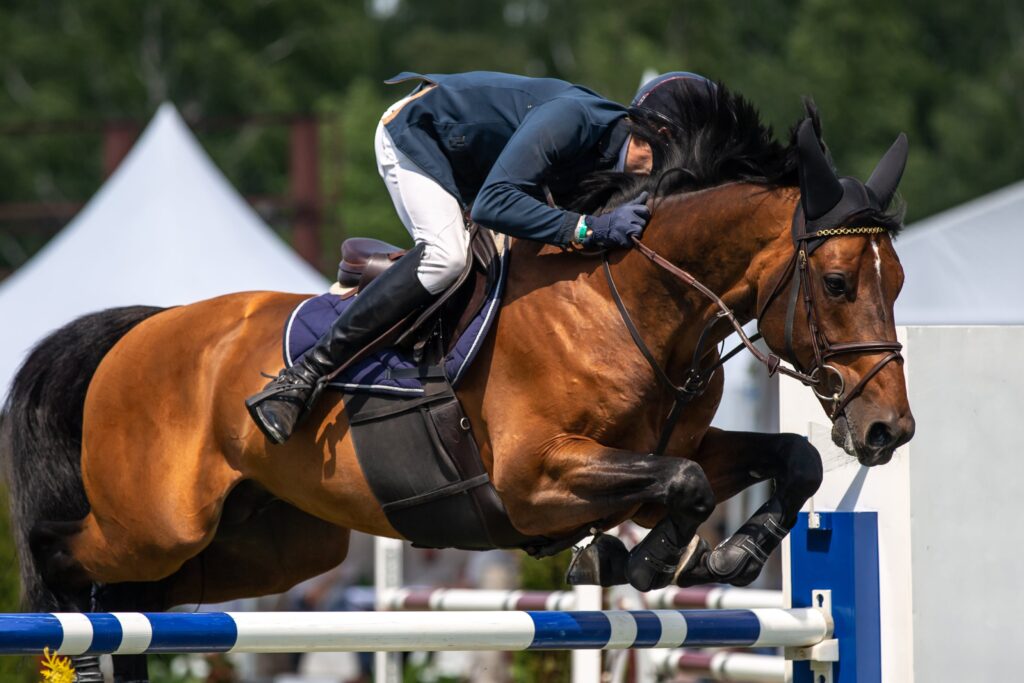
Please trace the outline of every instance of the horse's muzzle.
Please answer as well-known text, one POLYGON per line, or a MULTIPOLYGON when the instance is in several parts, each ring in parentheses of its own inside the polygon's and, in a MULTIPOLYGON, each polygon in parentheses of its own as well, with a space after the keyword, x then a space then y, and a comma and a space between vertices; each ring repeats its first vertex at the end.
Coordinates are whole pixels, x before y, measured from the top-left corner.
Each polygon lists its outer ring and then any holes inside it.
POLYGON ((910 441, 914 434, 916 426, 912 414, 899 415, 893 411, 886 414, 868 416, 861 422, 849 414, 840 415, 835 421, 832 435, 833 441, 851 455, 855 456, 862 465, 871 467, 888 463, 891 459, 896 448, 910 441))

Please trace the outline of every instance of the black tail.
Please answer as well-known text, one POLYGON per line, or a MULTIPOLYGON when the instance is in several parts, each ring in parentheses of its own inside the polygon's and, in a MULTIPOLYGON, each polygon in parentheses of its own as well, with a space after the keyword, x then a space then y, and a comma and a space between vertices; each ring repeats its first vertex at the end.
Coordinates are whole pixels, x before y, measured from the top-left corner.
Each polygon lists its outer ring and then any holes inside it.
POLYGON ((45 584, 30 546, 30 535, 40 523, 78 522, 88 514, 89 506, 81 480, 81 451, 83 410, 87 388, 101 360, 120 338, 140 322, 164 309, 153 307, 136 306, 110 309, 81 317, 48 336, 37 344, 14 378, 0 416, 0 454, 11 503, 11 519, 20 565, 24 608, 44 612, 74 609, 73 601, 58 587, 45 584))

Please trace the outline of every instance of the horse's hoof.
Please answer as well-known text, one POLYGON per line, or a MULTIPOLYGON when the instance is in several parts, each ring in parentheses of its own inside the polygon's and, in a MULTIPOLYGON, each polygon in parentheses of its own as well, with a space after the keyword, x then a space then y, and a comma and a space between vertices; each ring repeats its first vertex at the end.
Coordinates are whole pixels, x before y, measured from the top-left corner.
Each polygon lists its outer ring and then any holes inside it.
POLYGON ((588 545, 575 553, 565 578, 569 585, 596 585, 608 587, 626 583, 625 568, 629 558, 629 552, 619 538, 605 534, 600 534, 588 545))
POLYGON ((708 570, 706 563, 710 549, 708 543, 701 537, 695 536, 686 550, 673 579, 674 584, 681 587, 686 587, 718 582, 717 578, 708 570))

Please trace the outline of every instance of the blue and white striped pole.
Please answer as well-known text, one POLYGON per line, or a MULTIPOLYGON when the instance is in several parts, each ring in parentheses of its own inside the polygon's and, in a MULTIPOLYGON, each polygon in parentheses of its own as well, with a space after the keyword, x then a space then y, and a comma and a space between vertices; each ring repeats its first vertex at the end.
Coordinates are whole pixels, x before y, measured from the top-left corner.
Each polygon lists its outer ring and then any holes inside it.
POLYGON ((831 638, 831 619, 817 608, 784 609, 769 608, 745 610, 674 610, 563 612, 382 612, 176 613, 0 614, 0 654, 39 654, 46 647, 65 655, 114 653, 125 654, 204 652, 266 652, 605 649, 703 647, 806 647, 831 638))

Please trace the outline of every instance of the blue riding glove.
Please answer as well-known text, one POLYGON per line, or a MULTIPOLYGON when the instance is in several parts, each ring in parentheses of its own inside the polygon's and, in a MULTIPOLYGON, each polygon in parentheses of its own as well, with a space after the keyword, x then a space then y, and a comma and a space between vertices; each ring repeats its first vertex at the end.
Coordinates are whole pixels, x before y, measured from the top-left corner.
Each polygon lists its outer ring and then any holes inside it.
POLYGON ((607 213, 597 216, 587 216, 585 222, 592 232, 585 242, 587 246, 594 245, 607 248, 614 247, 632 247, 631 237, 635 235, 639 237, 642 233, 650 217, 650 211, 646 204, 648 193, 643 191, 639 196, 607 213))

